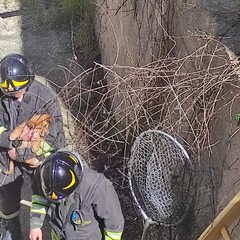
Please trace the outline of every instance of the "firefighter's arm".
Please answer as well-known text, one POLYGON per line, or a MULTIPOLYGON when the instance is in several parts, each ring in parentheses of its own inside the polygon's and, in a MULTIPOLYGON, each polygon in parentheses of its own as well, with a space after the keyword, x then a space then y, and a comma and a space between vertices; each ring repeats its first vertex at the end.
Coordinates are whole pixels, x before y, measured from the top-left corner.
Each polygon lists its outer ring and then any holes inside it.
POLYGON ((7 148, 11 149, 9 148, 12 148, 12 142, 9 138, 11 131, 12 130, 8 129, 3 125, 2 126, 0 122, 0 147, 8 149, 7 148))
POLYGON ((30 213, 30 228, 31 230, 34 229, 42 228, 45 218, 46 215, 49 207, 49 203, 42 193, 39 176, 40 174, 40 168, 37 168, 32 182, 32 201, 30 213))
POLYGON ((5 113, 5 110, 1 109, 0 110, 0 147, 3 148, 10 149, 14 147, 13 145, 13 141, 11 140, 10 139, 10 135, 12 131, 12 130, 9 125, 9 123, 5 123, 3 115, 4 117, 5 113))
POLYGON ((43 225, 44 220, 47 213, 48 207, 48 202, 43 196, 37 195, 32 195, 32 204, 30 212, 30 229, 41 228, 43 225))
POLYGON ((121 238, 124 226, 124 220, 119 200, 116 192, 112 184, 109 180, 104 177, 103 177, 98 186, 96 190, 95 203, 96 203, 94 207, 99 217, 103 219, 104 221, 105 228, 104 229, 105 240, 121 240, 121 238))

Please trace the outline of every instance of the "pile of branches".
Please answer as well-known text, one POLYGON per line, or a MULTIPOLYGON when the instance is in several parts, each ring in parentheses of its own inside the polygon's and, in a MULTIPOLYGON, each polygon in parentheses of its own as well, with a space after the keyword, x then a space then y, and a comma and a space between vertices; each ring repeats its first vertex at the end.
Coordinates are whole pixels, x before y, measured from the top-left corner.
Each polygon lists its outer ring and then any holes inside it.
MULTIPOLYGON (((181 140, 188 150, 198 155, 202 151, 212 145, 209 128, 212 120, 214 120, 222 106, 222 99, 227 85, 237 89, 237 70, 226 56, 225 46, 213 40, 190 55, 180 59, 174 58, 160 59, 145 66, 140 67, 106 66, 97 63, 95 67, 84 71, 69 81, 59 94, 65 95, 65 103, 74 116, 83 135, 89 139, 86 151, 94 150, 100 153, 108 153, 113 156, 119 153, 124 156, 128 156, 128 146, 132 144, 133 139, 146 129, 157 129, 164 130, 181 140), (218 45, 210 55, 206 49, 211 44, 218 45), (124 70, 126 74, 122 77, 117 73, 124 70)), ((234 99, 230 99, 226 104, 230 104, 234 99)), ((239 95, 232 95, 235 99, 239 95)))

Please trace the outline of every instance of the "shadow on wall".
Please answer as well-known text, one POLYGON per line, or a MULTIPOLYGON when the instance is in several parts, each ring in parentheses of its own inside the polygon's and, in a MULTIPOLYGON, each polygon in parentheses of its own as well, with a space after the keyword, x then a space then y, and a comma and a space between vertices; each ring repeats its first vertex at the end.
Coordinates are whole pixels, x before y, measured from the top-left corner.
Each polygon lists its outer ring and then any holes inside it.
POLYGON ((212 14, 212 15, 215 19, 216 29, 217 33, 216 33, 219 38, 235 55, 239 57, 240 55, 240 12, 239 14, 240 8, 240 1, 238 0, 219 0, 215 1, 209 0, 204 0, 207 8, 212 14))
POLYGON ((22 17, 22 31, 21 35, 23 44, 23 53, 32 64, 36 74, 43 76, 53 82, 58 86, 64 85, 66 78, 66 73, 63 69, 69 67, 71 57, 70 30, 70 26, 64 17, 60 8, 53 0, 48 1, 42 0, 21 0, 21 8, 20 13, 22 17))

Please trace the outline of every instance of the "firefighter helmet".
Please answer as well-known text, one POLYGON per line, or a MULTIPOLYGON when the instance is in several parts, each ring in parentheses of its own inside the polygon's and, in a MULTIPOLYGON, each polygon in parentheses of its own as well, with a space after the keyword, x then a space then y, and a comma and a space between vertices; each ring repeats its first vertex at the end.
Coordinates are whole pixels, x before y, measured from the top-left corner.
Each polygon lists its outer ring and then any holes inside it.
POLYGON ((24 89, 29 86, 34 79, 34 75, 28 62, 26 58, 19 54, 10 54, 6 56, 0 61, 0 87, 3 93, 9 95, 10 95, 23 89, 24 89))
POLYGON ((60 150, 55 153, 47 157, 41 166, 40 171, 40 177, 42 189, 44 194, 47 199, 53 202, 58 202, 63 199, 67 197, 75 191, 80 182, 83 168, 82 162, 80 156, 76 153, 65 150, 60 150))

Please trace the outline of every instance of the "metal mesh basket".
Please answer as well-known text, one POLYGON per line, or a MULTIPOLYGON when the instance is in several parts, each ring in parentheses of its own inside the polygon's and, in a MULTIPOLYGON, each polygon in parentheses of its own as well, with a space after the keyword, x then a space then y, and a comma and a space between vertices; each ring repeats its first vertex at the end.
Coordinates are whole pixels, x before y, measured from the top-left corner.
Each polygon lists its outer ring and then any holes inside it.
POLYGON ((161 131, 153 130, 148 130, 137 137, 131 150, 131 156, 128 163, 129 173, 129 181, 132 194, 140 209, 144 218, 156 223, 168 226, 174 226, 182 222, 192 201, 194 188, 192 179, 193 175, 193 167, 190 161, 187 153, 181 145, 173 138, 169 135, 161 131))

